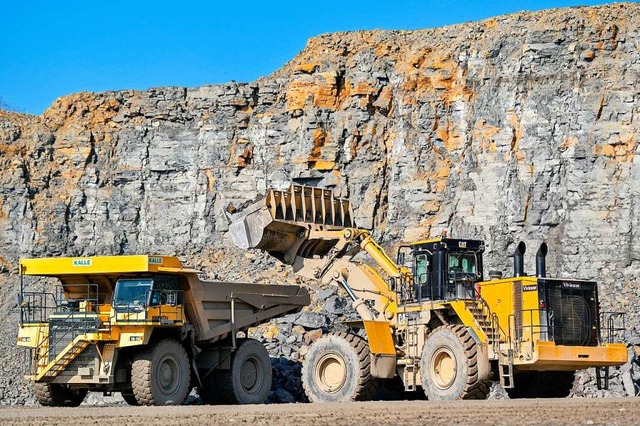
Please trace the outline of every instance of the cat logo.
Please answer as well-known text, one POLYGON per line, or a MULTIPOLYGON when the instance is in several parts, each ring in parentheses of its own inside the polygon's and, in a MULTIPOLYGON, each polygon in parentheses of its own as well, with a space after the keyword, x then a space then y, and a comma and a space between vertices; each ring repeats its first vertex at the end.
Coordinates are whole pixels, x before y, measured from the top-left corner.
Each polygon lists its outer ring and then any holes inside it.
POLYGON ((460 241, 459 243, 459 247, 462 248, 466 248, 467 246, 467 242, 465 241, 460 241))
POLYGON ((72 263, 74 267, 79 267, 92 266, 92 259, 73 259, 73 263, 72 263))
POLYGON ((149 257, 149 264, 156 265, 162 265, 162 260, 164 260, 160 257, 149 257))

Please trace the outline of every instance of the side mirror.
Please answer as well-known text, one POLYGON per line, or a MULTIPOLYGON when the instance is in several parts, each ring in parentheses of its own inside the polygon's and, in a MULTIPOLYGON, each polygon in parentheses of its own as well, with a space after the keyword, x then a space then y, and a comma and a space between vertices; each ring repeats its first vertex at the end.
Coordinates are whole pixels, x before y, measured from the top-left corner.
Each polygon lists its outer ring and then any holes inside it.
POLYGON ((404 265, 405 261, 405 253, 403 252, 399 252, 398 255, 398 264, 400 265, 404 265))

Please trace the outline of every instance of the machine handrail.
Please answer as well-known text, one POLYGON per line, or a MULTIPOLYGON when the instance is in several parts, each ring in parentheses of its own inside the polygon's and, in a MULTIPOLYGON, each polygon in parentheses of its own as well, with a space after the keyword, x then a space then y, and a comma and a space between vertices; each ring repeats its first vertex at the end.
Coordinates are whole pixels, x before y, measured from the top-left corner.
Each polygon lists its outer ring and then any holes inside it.
POLYGON ((626 313, 617 311, 604 311, 600 313, 601 317, 601 325, 604 321, 603 321, 606 317, 606 335, 603 337, 603 331, 601 327, 600 341, 606 343, 614 343, 618 341, 626 341, 626 313), (622 326, 617 326, 618 319, 622 322, 622 326))
POLYGON ((522 324, 520 328, 522 332, 521 337, 524 342, 525 339, 525 330, 528 330, 528 335, 532 344, 536 341, 553 341, 553 335, 554 331, 553 322, 553 316, 548 315, 551 311, 545 308, 539 308, 535 309, 522 309, 523 316, 528 313, 529 319, 529 324, 527 325, 522 324), (534 324, 533 318, 536 311, 539 316, 538 324, 534 324), (542 312, 547 314, 547 319, 545 323, 542 322, 542 312), (536 335, 539 337, 538 340, 535 339, 536 335))
MULTIPOLYGON (((56 291, 54 297, 56 308, 55 314, 66 312, 69 314, 59 319, 63 322, 73 319, 74 315, 81 313, 95 313, 96 317, 91 319, 84 317, 78 321, 73 321, 74 326, 67 329, 62 335, 57 337, 52 343, 51 338, 51 334, 47 335, 39 342, 34 350, 32 369, 32 374, 36 374, 38 367, 43 359, 51 360, 51 350, 61 341, 67 337, 70 332, 73 337, 78 331, 77 335, 85 334, 90 331, 94 331, 98 329, 99 323, 99 307, 98 303, 99 297, 97 284, 73 284, 73 287, 87 287, 87 296, 82 301, 91 303, 91 310, 80 310, 79 306, 63 312, 56 310, 65 305, 59 300, 64 299, 64 289, 65 285, 56 286, 56 291), (42 354, 42 348, 45 343, 49 345, 48 350, 42 354), (78 323, 83 324, 79 329, 74 325, 78 323), (95 297, 91 297, 93 288, 95 288, 95 297)), ((46 322, 49 322, 49 315, 46 322)))

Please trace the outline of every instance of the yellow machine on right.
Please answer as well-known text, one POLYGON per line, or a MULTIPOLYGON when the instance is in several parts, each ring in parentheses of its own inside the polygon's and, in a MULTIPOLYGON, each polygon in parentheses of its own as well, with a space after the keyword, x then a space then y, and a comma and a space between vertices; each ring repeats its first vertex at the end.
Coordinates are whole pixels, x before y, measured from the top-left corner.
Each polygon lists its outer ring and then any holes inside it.
POLYGON ((395 261, 375 242, 369 232, 356 227, 349 200, 335 197, 330 189, 293 185, 287 190, 270 189, 264 198, 247 208, 234 218, 230 231, 235 244, 244 249, 262 249, 291 267, 296 274, 342 287, 361 319, 347 323, 348 330, 327 334, 311 346, 303 361, 302 380, 306 394, 311 402, 368 400, 374 397, 378 386, 386 381, 401 379, 405 391, 423 390, 429 400, 483 399, 488 396, 491 380, 499 380, 511 398, 567 397, 572 389, 576 370, 595 367, 599 386, 608 387, 608 367, 627 363, 627 345, 615 342, 624 336, 624 314, 600 312, 597 283, 593 281, 547 277, 545 265, 547 246, 543 242, 536 255, 536 276, 526 276, 524 269, 525 243, 518 244, 514 254, 514 277, 503 278, 501 273, 489 271, 490 279, 485 280, 483 260, 484 242, 476 240, 440 237, 401 246, 395 261))

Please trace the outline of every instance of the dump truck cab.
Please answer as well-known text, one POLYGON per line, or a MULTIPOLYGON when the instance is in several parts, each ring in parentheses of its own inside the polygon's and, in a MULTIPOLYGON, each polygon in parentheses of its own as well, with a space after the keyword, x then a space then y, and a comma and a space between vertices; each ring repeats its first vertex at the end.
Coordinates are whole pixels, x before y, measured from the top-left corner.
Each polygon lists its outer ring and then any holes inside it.
POLYGON ((182 403, 193 386, 198 386, 201 398, 208 403, 260 403, 266 399, 271 385, 271 366, 268 354, 260 343, 252 339, 238 338, 238 333, 246 333, 249 327, 290 312, 297 312, 310 302, 308 291, 300 286, 273 285, 200 280, 198 270, 183 265, 178 258, 169 256, 134 255, 73 258, 20 259, 20 327, 17 344, 30 350, 30 364, 27 378, 34 382, 34 392, 40 404, 54 406, 74 406, 80 404, 89 391, 118 392, 132 405, 161 405, 182 403))

